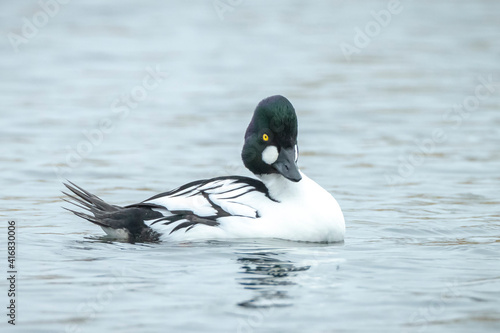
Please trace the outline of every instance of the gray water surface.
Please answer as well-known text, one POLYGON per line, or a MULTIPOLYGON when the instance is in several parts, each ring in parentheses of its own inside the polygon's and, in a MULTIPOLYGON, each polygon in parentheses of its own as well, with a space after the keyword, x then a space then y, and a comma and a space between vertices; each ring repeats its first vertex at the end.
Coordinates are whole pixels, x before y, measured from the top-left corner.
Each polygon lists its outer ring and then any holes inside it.
MULTIPOLYGON (((2 310, 0 327, 23 332, 334 332, 497 332, 500 328, 500 84, 500 1, 403 1, 382 27, 372 15, 388 8, 387 1, 232 1, 230 10, 220 12, 218 1, 88 1, 63 3, 44 26, 39 1, 9 1, 1 4, 0 79, 0 181, 1 257, 6 258, 7 220, 17 221, 18 272, 17 325, 11 328, 2 310), (344 212, 347 228, 345 243, 328 245, 257 239, 187 243, 129 244, 105 240, 101 229, 62 210, 62 182, 67 178, 115 205, 131 204, 196 179, 235 174, 248 175, 240 160, 243 135, 256 104, 265 97, 281 93, 295 105, 299 119, 300 168, 336 197, 344 212), (13 34, 22 37, 25 23, 34 19, 40 27, 20 44, 12 43, 13 34), (341 45, 357 46, 358 51, 347 58, 341 45), (365 39, 356 35, 367 28, 375 29, 365 39)), ((4 278, 0 285, 5 310, 7 285, 4 278)), ((0 269, 7 272, 5 260, 0 269)))

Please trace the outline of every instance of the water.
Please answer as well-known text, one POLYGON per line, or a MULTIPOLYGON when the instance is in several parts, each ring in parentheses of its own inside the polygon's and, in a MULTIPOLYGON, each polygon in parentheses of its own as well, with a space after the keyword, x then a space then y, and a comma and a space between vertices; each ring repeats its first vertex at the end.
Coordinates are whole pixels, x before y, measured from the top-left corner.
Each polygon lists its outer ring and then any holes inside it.
MULTIPOLYGON (((403 1, 386 25, 377 31, 371 12, 387 9, 388 2, 315 1, 314 5, 298 1, 235 1, 233 11, 218 13, 210 1, 156 1, 68 2, 44 26, 38 1, 3 2, 0 21, 4 37, 0 44, 1 102, 0 160, 1 220, 16 220, 18 237, 17 331, 28 332, 156 331, 307 332, 385 331, 392 332, 497 332, 500 327, 500 215, 499 211, 500 159, 500 56, 500 2, 403 1), (344 244, 319 245, 275 240, 212 241, 180 244, 127 244, 102 240, 102 230, 61 210, 62 179, 69 179, 115 204, 133 203, 195 179, 232 174, 246 174, 239 157, 244 131, 257 102, 275 93, 287 96, 298 110, 301 169, 334 195, 343 209, 348 227, 344 244), (24 24, 38 14, 39 30, 13 49, 8 32, 22 36, 24 24), (354 46, 363 46, 347 60, 341 49, 342 43, 354 46), (371 26, 370 41, 356 35, 356 30, 371 26), (495 84, 482 86, 491 77, 495 84)), ((4 223, 0 244, 5 254, 7 230, 4 223)), ((5 309, 7 284, 1 283, 5 309)), ((1 269, 7 272, 6 254, 1 269)), ((3 314, 2 329, 9 328, 3 314)))

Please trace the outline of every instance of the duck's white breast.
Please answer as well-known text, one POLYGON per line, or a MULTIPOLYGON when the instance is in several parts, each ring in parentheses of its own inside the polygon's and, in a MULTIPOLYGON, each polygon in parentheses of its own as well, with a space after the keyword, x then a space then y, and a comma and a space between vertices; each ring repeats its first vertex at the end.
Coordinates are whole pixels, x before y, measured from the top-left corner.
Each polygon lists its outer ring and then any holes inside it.
POLYGON ((262 222, 267 224, 267 228, 271 229, 282 238, 294 240, 317 242, 335 242, 344 240, 345 230, 345 226, 344 217, 339 205, 333 196, 311 179, 301 172, 302 180, 296 183, 289 181, 282 177, 277 175, 267 175, 262 177, 262 180, 269 189, 271 197, 275 198, 279 203, 273 202, 259 211, 263 218, 262 222))

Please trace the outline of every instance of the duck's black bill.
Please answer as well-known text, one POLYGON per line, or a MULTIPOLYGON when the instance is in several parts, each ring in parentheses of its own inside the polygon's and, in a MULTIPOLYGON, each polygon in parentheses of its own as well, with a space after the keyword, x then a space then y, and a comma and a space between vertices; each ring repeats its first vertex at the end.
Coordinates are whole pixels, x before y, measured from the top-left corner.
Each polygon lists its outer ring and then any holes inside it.
POLYGON ((280 152, 277 160, 272 165, 278 172, 286 178, 294 182, 299 182, 302 178, 295 162, 295 150, 293 147, 285 149, 283 147, 280 152))

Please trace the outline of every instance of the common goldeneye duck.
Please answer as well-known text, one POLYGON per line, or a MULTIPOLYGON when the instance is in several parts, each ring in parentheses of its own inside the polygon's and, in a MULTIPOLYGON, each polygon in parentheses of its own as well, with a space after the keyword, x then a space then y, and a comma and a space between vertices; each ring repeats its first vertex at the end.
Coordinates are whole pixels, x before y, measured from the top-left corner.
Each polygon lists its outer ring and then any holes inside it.
POLYGON ((267 97, 258 104, 246 132, 242 155, 243 164, 261 180, 239 176, 227 176, 195 181, 173 190, 156 195, 142 202, 122 207, 108 204, 98 197, 72 183, 64 184, 73 194, 65 193, 69 200, 64 200, 86 210, 85 213, 68 209, 78 216, 100 226, 109 236, 130 241, 187 241, 213 239, 252 238, 275 238, 298 241, 317 242, 336 242, 344 240, 345 224, 342 211, 333 196, 299 170, 297 164, 299 153, 297 142, 298 127, 296 114, 293 106, 284 96, 267 97))

